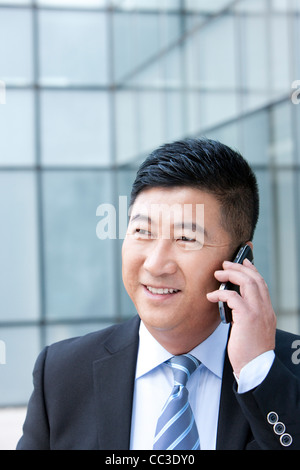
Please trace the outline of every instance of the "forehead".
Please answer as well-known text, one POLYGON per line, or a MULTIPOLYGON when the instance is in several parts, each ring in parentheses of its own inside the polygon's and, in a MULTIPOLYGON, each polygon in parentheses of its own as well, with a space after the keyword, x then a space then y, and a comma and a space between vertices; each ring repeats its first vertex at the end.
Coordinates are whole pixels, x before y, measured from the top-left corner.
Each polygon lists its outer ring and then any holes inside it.
POLYGON ((177 205, 181 206, 188 205, 204 204, 207 215, 212 214, 219 217, 220 213, 220 203, 213 195, 205 191, 196 188, 188 187, 177 187, 167 188, 157 187, 155 188, 151 188, 141 191, 134 202, 131 213, 132 214, 143 207, 149 208, 153 205, 166 205, 174 207, 177 205))

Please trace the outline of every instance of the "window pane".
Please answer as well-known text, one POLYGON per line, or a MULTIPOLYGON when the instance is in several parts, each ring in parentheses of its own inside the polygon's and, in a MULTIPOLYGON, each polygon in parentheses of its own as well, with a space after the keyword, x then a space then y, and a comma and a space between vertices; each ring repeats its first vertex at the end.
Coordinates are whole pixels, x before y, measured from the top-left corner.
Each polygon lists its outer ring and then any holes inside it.
POLYGON ((130 10, 134 8, 140 10, 160 10, 162 11, 166 9, 176 9, 176 10, 180 8, 180 0, 123 0, 110 0, 112 6, 126 10, 126 9, 130 10))
POLYGON ((38 288, 39 290, 37 225, 36 212, 36 191, 34 178, 32 172, 1 172, 0 177, 0 218, 1 222, 0 243, 2 248, 0 258, 1 269, 0 274, 0 295, 1 301, 0 320, 12 321, 19 320, 30 320, 38 318, 39 308, 38 288))
POLYGON ((278 201, 277 212, 277 229, 279 250, 278 257, 278 266, 277 270, 278 276, 278 301, 280 312, 286 316, 286 315, 296 318, 297 312, 299 283, 297 270, 298 266, 296 255, 297 251, 295 207, 295 194, 294 187, 296 180, 292 171, 280 171, 277 174, 277 197, 278 201))
MULTIPOLYGON (((296 15, 292 22, 293 29, 292 31, 294 42, 293 40, 292 46, 292 50, 296 52, 292 57, 293 63, 293 79, 292 81, 296 80, 300 80, 300 58, 298 53, 297 52, 299 48, 300 38, 300 14, 296 15)), ((299 4, 299 13, 300 11, 300 2, 299 4)), ((298 90, 300 88, 299 84, 298 86, 298 90)), ((296 96, 299 97, 299 94, 296 96)))
POLYGON ((293 9, 292 10, 292 11, 299 12, 300 10, 300 5, 298 0, 291 0, 291 2, 289 4, 289 8, 293 9))
POLYGON ((165 48, 176 41, 180 36, 183 32, 182 29, 183 21, 182 17, 178 14, 161 14, 159 18, 160 45, 160 48, 165 48))
POLYGON ((10 84, 22 84, 32 82, 33 78, 32 38, 32 15, 31 11, 23 9, 10 9, 2 8, 0 18, 0 53, 1 61, 0 78, 10 84))
POLYGON ((114 48, 113 52, 115 80, 117 80, 126 75, 134 69, 137 59, 137 47, 136 22, 136 15, 132 14, 127 14, 113 13, 113 31, 114 37, 113 44, 114 48))
POLYGON ((235 35, 234 17, 230 16, 226 16, 207 24, 203 28, 196 30, 195 34, 191 35, 186 42, 185 47, 187 59, 187 72, 188 84, 191 86, 196 85, 204 87, 209 90, 221 89, 224 95, 226 87, 231 91, 236 88, 237 82, 236 72, 235 35))
POLYGON ((138 124, 137 101, 137 94, 130 91, 120 91, 116 93, 116 120, 117 134, 116 139, 117 157, 118 163, 123 163, 128 162, 136 157, 138 152, 138 124))
POLYGON ((40 29, 40 80, 42 84, 66 85, 69 84, 108 84, 107 28, 107 16, 102 13, 51 11, 39 11, 40 29))
POLYGON ((125 14, 118 13, 113 15, 114 27, 114 60, 115 78, 118 80, 123 77, 132 72, 139 66, 145 63, 160 50, 161 43, 159 33, 159 16, 152 14, 143 15, 135 13, 125 14))
POLYGON ((290 77, 290 54, 291 50, 289 42, 289 33, 290 35, 288 20, 287 16, 283 15, 279 17, 277 16, 271 17, 271 46, 270 50, 271 66, 271 75, 270 88, 272 89, 274 98, 290 92, 290 89, 292 80, 290 77))
POLYGON ((260 200, 260 211, 259 218, 253 241, 254 245, 254 263, 258 270, 265 280, 268 286, 275 311, 277 307, 275 294, 276 292, 276 279, 274 275, 276 267, 276 262, 274 262, 274 244, 272 218, 273 218, 273 211, 271 189, 271 178, 269 172, 262 170, 256 170, 256 175, 258 184, 260 200))
POLYGON ((268 111, 264 110, 257 113, 252 114, 242 120, 242 132, 243 150, 245 158, 249 161, 250 164, 263 164, 267 163, 270 154, 269 141, 270 130, 269 127, 269 115, 268 111))
POLYGON ((240 150, 240 128, 239 123, 235 122, 225 125, 205 134, 207 138, 210 138, 214 140, 218 140, 226 145, 235 149, 240 150))
POLYGON ((188 10, 202 11, 208 13, 215 13, 220 10, 228 6, 232 3, 230 0, 215 0, 211 1, 203 0, 185 0, 185 5, 188 10))
MULTIPOLYGON (((293 124, 293 130, 296 130, 297 135, 297 131, 300 127, 300 101, 298 105, 294 105, 292 114, 293 124)), ((297 144, 295 139, 294 141, 294 145, 296 145, 297 152, 296 156, 296 160, 299 165, 300 161, 300 136, 296 135, 296 137, 298 144, 297 144)), ((299 87, 299 91, 298 98, 300 98, 300 84, 299 87)), ((293 140, 294 138, 294 131, 293 133, 293 140)))
POLYGON ((42 154, 42 160, 44 164, 54 165, 107 165, 110 161, 110 134, 109 127, 110 123, 109 102, 108 94, 104 92, 96 92, 90 91, 86 92, 68 91, 48 92, 44 91, 41 96, 42 113, 41 128, 42 154))
POLYGON ((293 0, 271 0, 271 7, 274 11, 279 12, 287 12, 293 5, 293 0))
MULTIPOLYGON (((227 125, 226 121, 230 120, 236 116, 238 108, 238 101, 236 93, 217 93, 188 93, 188 116, 189 134, 196 136, 202 135, 203 133, 212 135, 216 135, 220 131, 213 128, 225 123, 225 128, 227 129, 227 125)), ((229 131, 229 135, 231 135, 231 131, 229 131)), ((225 132, 227 135, 227 130, 225 132)))
POLYGON ((0 0, 0 4, 4 4, 7 5, 8 3, 13 5, 17 4, 18 5, 30 5, 32 4, 32 0, 0 0))
POLYGON ((267 16, 246 16, 241 19, 241 25, 240 25, 244 46, 241 63, 242 79, 246 92, 243 98, 243 104, 245 109, 249 110, 265 104, 269 101, 270 93, 270 68, 266 66, 269 57, 267 48, 268 42, 267 16))
POLYGON ((0 164, 9 166, 12 165, 29 165, 35 162, 34 124, 34 97, 32 92, 20 90, 6 89, 6 105, 0 105, 0 164))
MULTIPOLYGON (((154 87, 168 86, 171 87, 182 85, 182 68, 184 65, 182 59, 181 48, 176 47, 171 49, 167 52, 159 57, 155 60, 150 60, 149 63, 145 60, 147 47, 145 46, 152 35, 148 36, 141 30, 141 48, 140 52, 141 56, 139 61, 135 65, 137 67, 142 64, 146 65, 134 71, 128 82, 129 85, 138 85, 154 87)), ((163 15, 159 23, 159 45, 152 51, 152 55, 148 50, 148 55, 150 59, 165 48, 166 48, 180 36, 180 29, 179 16, 171 15, 163 15)), ((132 67, 134 70, 134 65, 132 67)))
POLYGON ((148 14, 146 15, 137 15, 136 19, 137 49, 136 63, 139 65, 146 62, 150 58, 157 54, 160 49, 161 45, 161 41, 159 25, 159 16, 155 14, 148 14))
POLYGON ((163 93, 159 92, 144 92, 139 94, 139 110, 141 146, 140 149, 142 153, 146 153, 153 149, 164 142, 166 129, 164 115, 165 117, 164 108, 163 93))
POLYGON ((183 111, 183 104, 182 93, 174 91, 167 91, 166 94, 166 140, 170 142, 173 141, 178 140, 185 137, 185 125, 183 111))
POLYGON ((149 87, 153 89, 156 88, 161 88, 162 84, 165 84, 165 79, 163 74, 164 70, 163 69, 164 59, 154 61, 154 62, 150 61, 149 65, 143 67, 132 75, 128 83, 129 86, 138 87, 149 87))
POLYGON ((234 7, 234 10, 239 12, 248 13, 258 13, 267 12, 269 4, 269 0, 239 0, 234 7))
POLYGON ((203 93, 200 101, 202 118, 201 125, 201 129, 206 129, 215 126, 232 119, 235 118, 238 112, 238 101, 236 93, 229 93, 231 92, 223 93, 218 92, 214 93, 203 93))
POLYGON ((193 136, 199 133, 201 128, 201 123, 200 119, 201 113, 201 109, 199 104, 200 102, 200 93, 196 92, 186 92, 185 97, 185 103, 187 111, 187 117, 186 121, 187 129, 187 135, 193 136))
POLYGON ((92 7, 101 7, 106 6, 109 2, 109 0, 36 0, 37 3, 42 6, 49 6, 68 7, 72 8, 73 7, 83 7, 87 8, 92 7))
POLYGON ((18 327, 12 328, 1 328, 1 334, 0 339, 5 342, 6 348, 6 365, 0 365, 0 381, 1 385, 0 406, 21 405, 26 405, 31 394, 32 390, 32 372, 35 361, 40 350, 39 335, 38 327, 28 327, 24 328, 18 327))
POLYGON ((112 317, 115 312, 115 300, 117 295, 114 284, 114 261, 113 252, 116 240, 100 240, 96 234, 96 227, 102 218, 96 216, 97 207, 101 204, 106 204, 111 201, 110 194, 111 186, 108 172, 46 172, 44 176, 44 220, 45 250, 46 288, 46 314, 48 319, 85 318, 105 318, 112 317))
POLYGON ((170 50, 171 51, 163 57, 164 85, 170 87, 171 89, 177 87, 181 87, 183 84, 183 75, 182 70, 185 65, 184 59, 182 51, 182 48, 177 47, 170 50))
POLYGON ((271 115, 271 129, 272 141, 270 145, 270 158, 277 163, 290 164, 294 161, 294 144, 292 136, 292 130, 293 126, 292 119, 292 105, 288 102, 283 103, 272 108, 271 115))

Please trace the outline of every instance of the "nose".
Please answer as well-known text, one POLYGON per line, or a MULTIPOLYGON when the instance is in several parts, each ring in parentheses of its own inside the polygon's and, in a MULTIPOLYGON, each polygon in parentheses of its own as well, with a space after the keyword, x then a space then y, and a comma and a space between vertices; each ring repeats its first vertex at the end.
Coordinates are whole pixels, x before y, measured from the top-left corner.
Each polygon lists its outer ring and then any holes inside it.
POLYGON ((153 277, 157 277, 165 275, 170 275, 175 273, 177 269, 177 264, 173 255, 172 254, 172 248, 169 240, 158 239, 153 242, 149 248, 149 251, 147 251, 144 263, 144 267, 153 277))

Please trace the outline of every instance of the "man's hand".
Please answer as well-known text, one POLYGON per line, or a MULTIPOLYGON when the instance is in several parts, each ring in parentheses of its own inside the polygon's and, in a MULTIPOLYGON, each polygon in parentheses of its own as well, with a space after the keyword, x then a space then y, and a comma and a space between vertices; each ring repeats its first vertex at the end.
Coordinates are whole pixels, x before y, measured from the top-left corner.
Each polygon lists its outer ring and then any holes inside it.
POLYGON ((221 291, 219 290, 207 294, 208 300, 212 302, 222 301, 227 303, 232 310, 232 325, 230 337, 228 344, 228 355, 235 374, 239 377, 239 373, 244 366, 254 358, 267 351, 275 348, 276 317, 271 302, 268 289, 266 283, 253 264, 248 259, 244 259, 243 265, 225 261, 223 264, 223 270, 214 272, 216 279, 221 282, 230 282, 240 286, 240 295, 234 291, 226 290, 221 291))

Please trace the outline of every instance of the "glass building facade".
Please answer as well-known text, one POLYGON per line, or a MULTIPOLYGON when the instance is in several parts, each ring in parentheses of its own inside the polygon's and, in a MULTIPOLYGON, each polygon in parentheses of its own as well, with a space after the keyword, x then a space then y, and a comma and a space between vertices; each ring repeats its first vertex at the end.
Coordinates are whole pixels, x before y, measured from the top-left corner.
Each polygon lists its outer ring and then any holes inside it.
MULTIPOLYGON (((96 231, 100 219, 97 209, 101 204, 113 204, 119 215, 120 196, 129 196, 131 185, 138 165, 152 149, 166 142, 188 137, 205 136, 219 140, 241 151, 257 173, 261 196, 261 214, 255 238, 255 263, 267 282, 278 319, 278 327, 298 333, 300 329, 299 251, 300 227, 300 143, 299 138, 300 102, 300 1, 294 0, 0 0, 0 261, 0 338, 1 342, 0 373, 0 406, 25 405, 32 390, 31 372, 38 353, 45 345, 61 339, 82 334, 123 320, 136 313, 121 283, 121 238, 100 240, 96 231)), ((117 232, 122 224, 117 216, 117 232)))

